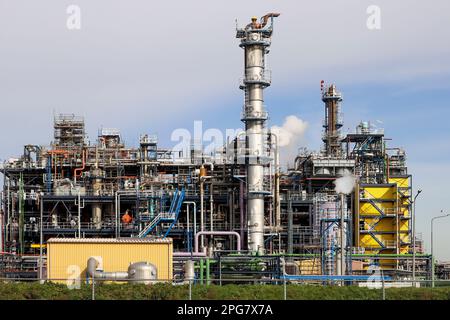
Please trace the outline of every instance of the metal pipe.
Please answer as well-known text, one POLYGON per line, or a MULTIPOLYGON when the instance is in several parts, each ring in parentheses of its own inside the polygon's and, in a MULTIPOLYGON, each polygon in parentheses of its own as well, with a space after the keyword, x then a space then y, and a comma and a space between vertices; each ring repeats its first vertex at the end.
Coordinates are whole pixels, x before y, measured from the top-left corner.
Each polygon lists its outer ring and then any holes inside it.
POLYGON ((87 262, 87 271, 88 275, 92 278, 107 280, 124 280, 129 278, 129 276, 128 272, 108 272, 98 271, 96 270, 100 262, 99 262, 97 258, 93 257, 90 257, 87 262))
MULTIPOLYGON (((204 194, 203 181, 200 177, 200 229, 202 233, 204 230, 204 200, 203 198, 204 194)), ((201 247, 204 248, 204 238, 202 238, 201 241, 201 247)), ((197 249, 196 250, 197 252, 197 249)))
POLYGON ((197 209, 196 202, 194 201, 184 201, 184 203, 188 205, 188 209, 189 208, 189 204, 192 204, 194 208, 193 217, 193 234, 195 235, 197 232, 197 222, 196 224, 197 209))
POLYGON ((173 255, 175 257, 206 257, 206 253, 204 252, 174 252, 173 255))
POLYGON ((11 204, 10 183, 10 179, 6 177, 4 178, 7 179, 8 182, 7 187, 7 216, 5 230, 5 243, 9 240, 10 236, 10 234, 8 231, 9 226, 11 217, 10 218, 11 204))
POLYGON ((413 251, 413 267, 412 265, 413 270, 412 271, 413 283, 415 286, 416 274, 416 233, 415 235, 416 224, 415 220, 416 214, 416 200, 422 191, 422 190, 419 189, 417 192, 416 196, 414 197, 413 204, 413 210, 412 223, 413 251))
POLYGON ((345 195, 341 193, 340 198, 340 229, 340 274, 338 275, 345 275, 346 273, 345 267, 346 247, 346 242, 344 230, 345 224, 345 216, 344 207, 345 195))
POLYGON ((115 195, 115 237, 118 238, 118 226, 119 220, 118 203, 118 193, 116 190, 115 195))
POLYGON ((210 221, 210 231, 214 231, 213 228, 213 212, 214 208, 213 191, 213 184, 211 181, 210 188, 210 221))
POLYGON ((214 164, 211 162, 206 162, 202 164, 204 165, 202 166, 209 165, 212 172, 213 170, 214 172, 214 164))
POLYGON ((288 201, 288 213, 287 211, 288 217, 288 234, 287 253, 289 254, 293 254, 293 213, 292 202, 291 193, 289 189, 287 193, 288 201))
POLYGON ((243 244, 244 234, 244 225, 245 221, 244 216, 244 183, 241 179, 240 181, 240 195, 239 199, 240 215, 240 228, 241 244, 242 248, 244 244, 244 242, 243 244))
POLYGON ((42 283, 43 275, 43 260, 42 262, 43 256, 43 214, 44 200, 43 193, 41 193, 40 196, 40 243, 39 252, 40 256, 39 261, 39 278, 42 283))
POLYGON ((81 238, 81 199, 80 192, 78 192, 78 238, 81 238))
POLYGON ((189 234, 190 228, 189 213, 189 209, 190 205, 188 203, 187 205, 186 211, 187 225, 187 242, 188 246, 187 246, 189 251, 191 251, 190 246, 191 248, 190 239, 190 232, 189 234))
POLYGON ((76 168, 74 171, 74 183, 76 183, 77 177, 80 176, 81 178, 82 171, 85 169, 86 165, 86 152, 84 149, 82 152, 82 167, 80 168, 76 168), (80 174, 77 173, 80 172, 80 174))
POLYGON ((194 245, 195 249, 195 253, 199 253, 198 249, 198 241, 200 236, 207 235, 213 235, 211 236, 218 235, 223 235, 236 236, 237 240, 237 251, 241 251, 241 242, 240 244, 241 239, 240 234, 234 231, 199 231, 195 236, 195 243, 194 245))
POLYGON ((4 192, 0 192, 0 205, 1 203, 0 210, 0 252, 4 252, 3 239, 4 219, 4 192))
POLYGON ((208 258, 206 258, 206 284, 208 287, 211 283, 210 278, 210 259, 208 258))
MULTIPOLYGON (((431 219, 431 254, 432 264, 431 269, 432 281, 432 287, 436 286, 435 285, 435 273, 434 266, 435 268, 434 259, 435 261, 433 250, 433 224, 434 220, 441 218, 444 218, 450 216, 450 214, 445 214, 447 215, 443 215, 435 217, 431 219)), ((441 210, 441 213, 443 213, 443 210, 441 210)))

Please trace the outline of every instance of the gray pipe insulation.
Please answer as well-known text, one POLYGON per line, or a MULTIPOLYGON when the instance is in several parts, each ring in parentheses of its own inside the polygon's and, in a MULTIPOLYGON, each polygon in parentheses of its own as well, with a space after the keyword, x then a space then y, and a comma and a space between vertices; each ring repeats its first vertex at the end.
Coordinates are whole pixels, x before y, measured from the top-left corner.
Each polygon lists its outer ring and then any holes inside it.
POLYGON ((91 278, 109 280, 125 280, 129 278, 128 272, 108 272, 98 271, 96 270, 100 262, 94 257, 90 257, 87 262, 87 272, 88 274, 91 278))
POLYGON ((95 257, 90 257, 87 262, 87 273, 91 278, 98 279, 116 281, 131 280, 136 281, 133 283, 138 283, 151 284, 153 280, 157 280, 157 270, 156 266, 150 263, 146 262, 138 262, 130 264, 127 272, 105 272, 97 270, 98 265, 99 267, 100 261, 95 257))

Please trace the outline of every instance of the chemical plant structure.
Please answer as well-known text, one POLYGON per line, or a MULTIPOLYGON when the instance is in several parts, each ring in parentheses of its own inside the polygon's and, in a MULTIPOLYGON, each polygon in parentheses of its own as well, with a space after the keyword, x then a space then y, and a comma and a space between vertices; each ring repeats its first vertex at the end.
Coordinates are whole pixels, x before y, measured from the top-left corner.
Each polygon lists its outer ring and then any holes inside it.
MULTIPOLYGON (((215 154, 204 155, 202 145, 183 155, 159 146, 157 135, 142 134, 137 148, 126 147, 118 129, 100 128, 96 143, 87 142, 84 118, 60 113, 54 117, 54 140, 49 146, 25 145, 22 157, 6 160, 0 168, 4 181, 1 199, 1 244, 0 277, 63 278, 69 264, 79 266, 82 279, 93 277, 113 280, 147 278, 178 281, 190 280, 207 284, 221 282, 294 281, 328 282, 364 280, 370 278, 374 265, 390 279, 411 279, 413 266, 411 233, 412 199, 412 179, 407 169, 405 150, 388 146, 383 130, 375 128, 368 122, 361 122, 353 133, 343 135, 341 105, 343 97, 334 84, 321 83, 321 98, 324 104, 323 149, 317 152, 303 150, 292 160, 293 166, 281 172, 276 134, 267 129, 268 112, 264 103, 264 92, 271 84, 271 73, 266 67, 265 57, 271 45, 274 19, 280 14, 270 13, 260 19, 254 18, 243 28, 237 28, 236 36, 244 54, 244 75, 240 84, 244 97, 241 119, 245 126, 245 134, 239 135, 215 154)), ((415 261, 416 276, 423 279, 430 277, 431 256, 418 251, 415 261)))

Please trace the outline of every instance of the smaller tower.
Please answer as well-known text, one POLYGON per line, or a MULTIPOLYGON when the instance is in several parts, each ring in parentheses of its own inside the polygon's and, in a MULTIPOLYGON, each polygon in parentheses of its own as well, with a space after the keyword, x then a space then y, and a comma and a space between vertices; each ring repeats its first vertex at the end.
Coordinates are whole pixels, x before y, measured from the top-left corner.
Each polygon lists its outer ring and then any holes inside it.
POLYGON ((342 153, 342 148, 341 144, 340 131, 343 125, 342 116, 340 110, 340 102, 342 102, 342 97, 341 93, 337 90, 334 84, 324 88, 323 83, 325 82, 321 81, 322 100, 325 104, 325 118, 323 126, 325 130, 324 129, 324 133, 323 140, 325 144, 325 156, 333 158, 337 158, 341 157, 342 153))

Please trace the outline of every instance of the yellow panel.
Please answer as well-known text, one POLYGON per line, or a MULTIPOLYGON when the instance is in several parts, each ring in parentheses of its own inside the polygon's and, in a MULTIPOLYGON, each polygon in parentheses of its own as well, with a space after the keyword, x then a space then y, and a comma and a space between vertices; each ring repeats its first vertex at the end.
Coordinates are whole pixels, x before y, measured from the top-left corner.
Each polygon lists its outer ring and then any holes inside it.
MULTIPOLYGON (((359 208, 359 219, 364 222, 364 230, 374 229, 374 235, 360 232, 358 246, 365 248, 365 253, 382 254, 397 254, 396 248, 399 237, 399 249, 398 253, 403 254, 408 253, 409 247, 408 242, 410 241, 409 230, 409 220, 401 218, 410 216, 409 207, 409 178, 399 178, 395 177, 388 180, 391 185, 372 185, 360 186, 361 194, 363 198, 373 200, 375 204, 370 203, 367 200, 361 199, 356 207, 359 208), (389 249, 380 246, 376 239, 385 244, 389 249), (376 206, 388 216, 383 218, 376 206)), ((381 260, 380 265, 385 269, 396 268, 396 260, 381 260)))
POLYGON ((88 258, 94 256, 98 256, 102 257, 103 263, 103 270, 106 272, 126 272, 130 263, 145 261, 154 264, 157 268, 157 278, 160 280, 168 280, 172 279, 172 258, 173 254, 172 241, 158 242, 116 242, 108 241, 103 243, 99 242, 88 242, 89 239, 75 239, 78 240, 88 240, 85 242, 71 242, 67 239, 63 242, 48 242, 48 263, 47 261, 48 278, 62 281, 73 275, 74 270, 79 269, 81 273, 81 280, 86 279, 86 267, 88 258))
POLYGON ((373 185, 374 186, 363 187, 364 191, 364 197, 368 199, 395 199, 396 197, 396 188, 394 187, 389 187, 373 185))
POLYGON ((409 178, 405 177, 400 177, 402 178, 396 177, 389 179, 389 183, 395 183, 400 188, 408 188, 409 186, 409 178))

